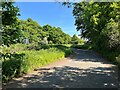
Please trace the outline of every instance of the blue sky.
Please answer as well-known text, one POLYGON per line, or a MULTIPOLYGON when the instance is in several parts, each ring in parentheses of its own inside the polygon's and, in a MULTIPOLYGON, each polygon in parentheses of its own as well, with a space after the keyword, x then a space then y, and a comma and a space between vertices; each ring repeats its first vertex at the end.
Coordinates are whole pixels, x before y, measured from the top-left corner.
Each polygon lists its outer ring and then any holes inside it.
POLYGON ((64 32, 72 36, 74 34, 78 35, 79 33, 75 28, 74 21, 75 23, 74 18, 72 15, 72 8, 67 8, 67 7, 60 4, 61 3, 51 2, 16 2, 15 5, 19 7, 21 16, 18 18, 25 20, 28 18, 31 18, 36 21, 42 26, 47 24, 57 27, 61 27, 64 32))

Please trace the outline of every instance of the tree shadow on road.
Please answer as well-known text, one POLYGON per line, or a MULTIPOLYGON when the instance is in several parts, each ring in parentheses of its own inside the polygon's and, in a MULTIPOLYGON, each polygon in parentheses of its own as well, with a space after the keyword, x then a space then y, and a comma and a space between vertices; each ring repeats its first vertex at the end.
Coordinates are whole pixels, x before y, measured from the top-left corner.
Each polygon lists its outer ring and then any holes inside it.
POLYGON ((30 76, 22 78, 24 79, 20 81, 14 80, 14 84, 10 83, 9 82, 8 88, 116 88, 118 87, 117 76, 112 74, 115 74, 115 72, 110 69, 112 68, 105 68, 101 67, 85 69, 82 69, 74 67, 65 66, 63 67, 58 67, 47 69, 39 69, 37 72, 39 73, 35 75, 34 74, 30 76))
POLYGON ((73 49, 74 53, 70 55, 70 57, 68 58, 75 60, 73 61, 78 61, 91 62, 99 62, 105 64, 112 64, 114 63, 107 61, 109 60, 105 60, 105 58, 104 58, 99 54, 96 52, 92 50, 76 49, 73 49))

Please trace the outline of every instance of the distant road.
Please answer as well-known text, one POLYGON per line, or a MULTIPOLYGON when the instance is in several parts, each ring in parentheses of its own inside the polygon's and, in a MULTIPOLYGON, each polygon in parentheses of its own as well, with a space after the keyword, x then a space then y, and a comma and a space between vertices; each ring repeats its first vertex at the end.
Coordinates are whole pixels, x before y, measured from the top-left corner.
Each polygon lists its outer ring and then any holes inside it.
POLYGON ((9 88, 50 88, 48 87, 57 88, 116 88, 119 86, 120 88, 120 84, 118 82, 118 71, 117 66, 112 64, 93 51, 90 50, 74 49, 74 53, 68 57, 64 59, 58 61, 46 66, 39 69, 37 69, 31 73, 20 78, 17 78, 10 82, 6 87, 9 88))

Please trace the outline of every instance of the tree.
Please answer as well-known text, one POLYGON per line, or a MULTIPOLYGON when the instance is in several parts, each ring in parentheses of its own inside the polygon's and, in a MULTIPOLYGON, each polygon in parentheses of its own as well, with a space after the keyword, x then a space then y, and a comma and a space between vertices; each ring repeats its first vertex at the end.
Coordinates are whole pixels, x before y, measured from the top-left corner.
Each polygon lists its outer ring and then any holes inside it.
POLYGON ((34 21, 30 18, 29 18, 25 21, 26 20, 22 20, 20 21, 22 28, 22 32, 23 36, 22 39, 28 39, 30 43, 39 43, 42 39, 41 40, 42 35, 41 37, 42 27, 35 21, 34 21))
POLYGON ((64 37, 64 44, 70 44, 71 42, 71 37, 67 34, 66 34, 62 37, 64 37))
POLYGON ((79 3, 75 3, 73 4, 74 8, 73 10, 73 14, 75 17, 75 25, 77 26, 77 30, 82 32, 81 33, 82 37, 84 37, 88 39, 94 44, 94 46, 100 49, 103 48, 110 49, 114 48, 115 49, 119 47, 120 47, 120 42, 119 44, 120 36, 119 24, 120 16, 120 2, 81 2, 79 3))
POLYGON ((2 43, 5 45, 9 46, 10 44, 17 43, 18 42, 21 35, 21 32, 19 24, 20 26, 20 24, 17 16, 21 15, 19 13, 19 8, 14 6, 13 3, 14 2, 2 2, 1 6, 2 8, 2 27, 1 25, 2 29, 2 43))
POLYGON ((28 20, 20 20, 20 21, 22 28, 22 32, 23 36, 21 38, 21 41, 23 41, 22 39, 28 39, 30 43, 40 43, 45 39, 43 38, 47 37, 48 43, 53 44, 51 43, 56 44, 66 44, 70 43, 71 39, 71 37, 67 34, 64 33, 60 27, 54 27, 50 25, 45 25, 42 27, 35 21, 34 21, 30 18, 26 19, 28 20))
POLYGON ((48 37, 48 42, 51 42, 55 44, 68 44, 70 41, 71 37, 67 34, 64 33, 60 27, 53 27, 49 25, 44 25, 43 27, 43 31, 46 32, 46 36, 48 37))
POLYGON ((2 24, 5 25, 11 25, 15 23, 16 21, 17 23, 18 18, 16 17, 20 15, 19 12, 19 8, 14 6, 13 3, 14 2, 8 2, 10 1, 6 2, 8 1, 4 2, 1 2, 2 12, 2 24))
POLYGON ((80 39, 74 34, 71 39, 71 43, 74 44, 78 44, 80 39))

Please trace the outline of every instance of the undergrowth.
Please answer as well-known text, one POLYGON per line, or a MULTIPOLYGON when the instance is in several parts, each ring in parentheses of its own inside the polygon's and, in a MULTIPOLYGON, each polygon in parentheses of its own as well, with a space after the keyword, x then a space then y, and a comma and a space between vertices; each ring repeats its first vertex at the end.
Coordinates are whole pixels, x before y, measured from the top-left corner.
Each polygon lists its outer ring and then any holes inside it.
POLYGON ((10 80, 14 77, 17 77, 30 72, 37 68, 39 68, 46 65, 63 58, 67 56, 72 53, 72 50, 68 47, 60 45, 52 45, 46 46, 43 48, 37 50, 35 49, 34 48, 29 50, 28 47, 28 45, 13 45, 15 46, 13 49, 13 46, 11 47, 6 48, 2 54, 2 81, 5 82, 9 81, 10 80), (21 47, 22 46, 24 47, 21 47), (12 52, 13 51, 15 52, 12 52))

